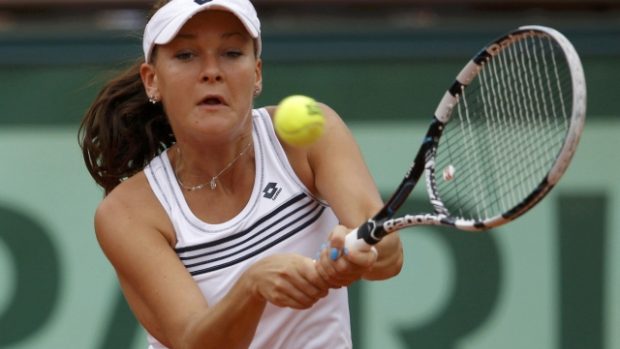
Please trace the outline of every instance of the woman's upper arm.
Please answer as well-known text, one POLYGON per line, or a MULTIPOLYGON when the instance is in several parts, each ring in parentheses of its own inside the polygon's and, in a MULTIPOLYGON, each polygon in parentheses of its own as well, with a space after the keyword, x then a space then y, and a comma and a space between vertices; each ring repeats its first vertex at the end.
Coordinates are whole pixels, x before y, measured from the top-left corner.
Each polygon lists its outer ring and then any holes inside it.
POLYGON ((150 217, 162 216, 159 212, 152 212, 157 209, 156 205, 149 205, 146 199, 146 205, 136 205, 135 194, 132 198, 117 191, 112 193, 100 204, 95 216, 95 228, 98 241, 105 254, 115 268, 127 299, 132 309, 142 324, 161 342, 170 347, 185 334, 192 317, 197 315, 200 310, 207 308, 207 303, 193 280, 177 257, 167 238, 158 229, 158 222, 150 217))
POLYGON ((309 149, 308 157, 310 165, 314 173, 315 186, 320 196, 328 202, 340 220, 342 224, 351 228, 357 227, 380 209, 382 205, 382 200, 372 177, 363 158, 360 150, 351 132, 334 110, 322 104, 326 120, 325 135, 309 149))

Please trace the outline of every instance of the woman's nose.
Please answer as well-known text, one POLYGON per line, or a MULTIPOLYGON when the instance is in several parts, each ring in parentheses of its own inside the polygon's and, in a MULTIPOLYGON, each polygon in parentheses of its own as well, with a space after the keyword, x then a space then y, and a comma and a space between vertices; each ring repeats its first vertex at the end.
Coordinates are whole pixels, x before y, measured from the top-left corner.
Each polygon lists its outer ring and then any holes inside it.
POLYGON ((216 57, 208 56, 204 59, 202 72, 201 77, 202 81, 210 83, 222 81, 222 77, 221 70, 219 66, 219 63, 216 57))

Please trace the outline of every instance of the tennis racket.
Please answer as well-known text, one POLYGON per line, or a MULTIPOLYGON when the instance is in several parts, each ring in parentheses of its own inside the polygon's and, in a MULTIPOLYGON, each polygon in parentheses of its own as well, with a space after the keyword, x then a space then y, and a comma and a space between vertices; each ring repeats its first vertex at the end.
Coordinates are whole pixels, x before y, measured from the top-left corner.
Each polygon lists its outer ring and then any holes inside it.
POLYGON ((349 249, 368 250, 386 235, 402 228, 419 225, 442 225, 469 231, 482 231, 508 223, 534 207, 557 183, 569 165, 577 146, 584 125, 586 105, 586 89, 583 69, 577 53, 566 37, 556 30, 541 26, 522 26, 497 39, 485 47, 466 64, 441 100, 420 147, 403 180, 382 209, 375 216, 347 235, 345 244, 349 249), (428 213, 395 215, 423 175, 432 211, 428 213))

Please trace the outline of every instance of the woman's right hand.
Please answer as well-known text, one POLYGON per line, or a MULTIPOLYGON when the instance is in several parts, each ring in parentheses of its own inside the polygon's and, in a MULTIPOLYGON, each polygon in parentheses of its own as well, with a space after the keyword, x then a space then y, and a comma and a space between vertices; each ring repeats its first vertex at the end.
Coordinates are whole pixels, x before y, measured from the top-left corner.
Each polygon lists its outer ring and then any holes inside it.
POLYGON ((330 286, 321 278, 317 271, 313 260, 303 256, 295 254, 278 254, 262 259, 250 267, 246 273, 253 279, 254 290, 257 295, 266 301, 280 307, 287 307, 297 309, 305 309, 309 308, 319 300, 327 295, 330 286))

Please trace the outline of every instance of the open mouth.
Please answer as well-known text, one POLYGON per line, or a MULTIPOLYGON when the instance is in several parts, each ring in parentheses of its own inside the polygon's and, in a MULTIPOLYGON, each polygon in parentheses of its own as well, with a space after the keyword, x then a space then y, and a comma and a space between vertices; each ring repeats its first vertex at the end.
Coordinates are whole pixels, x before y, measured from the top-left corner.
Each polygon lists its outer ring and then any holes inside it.
POLYGON ((202 100, 200 104, 203 105, 211 106, 226 105, 225 101, 222 98, 218 96, 208 96, 202 100))

